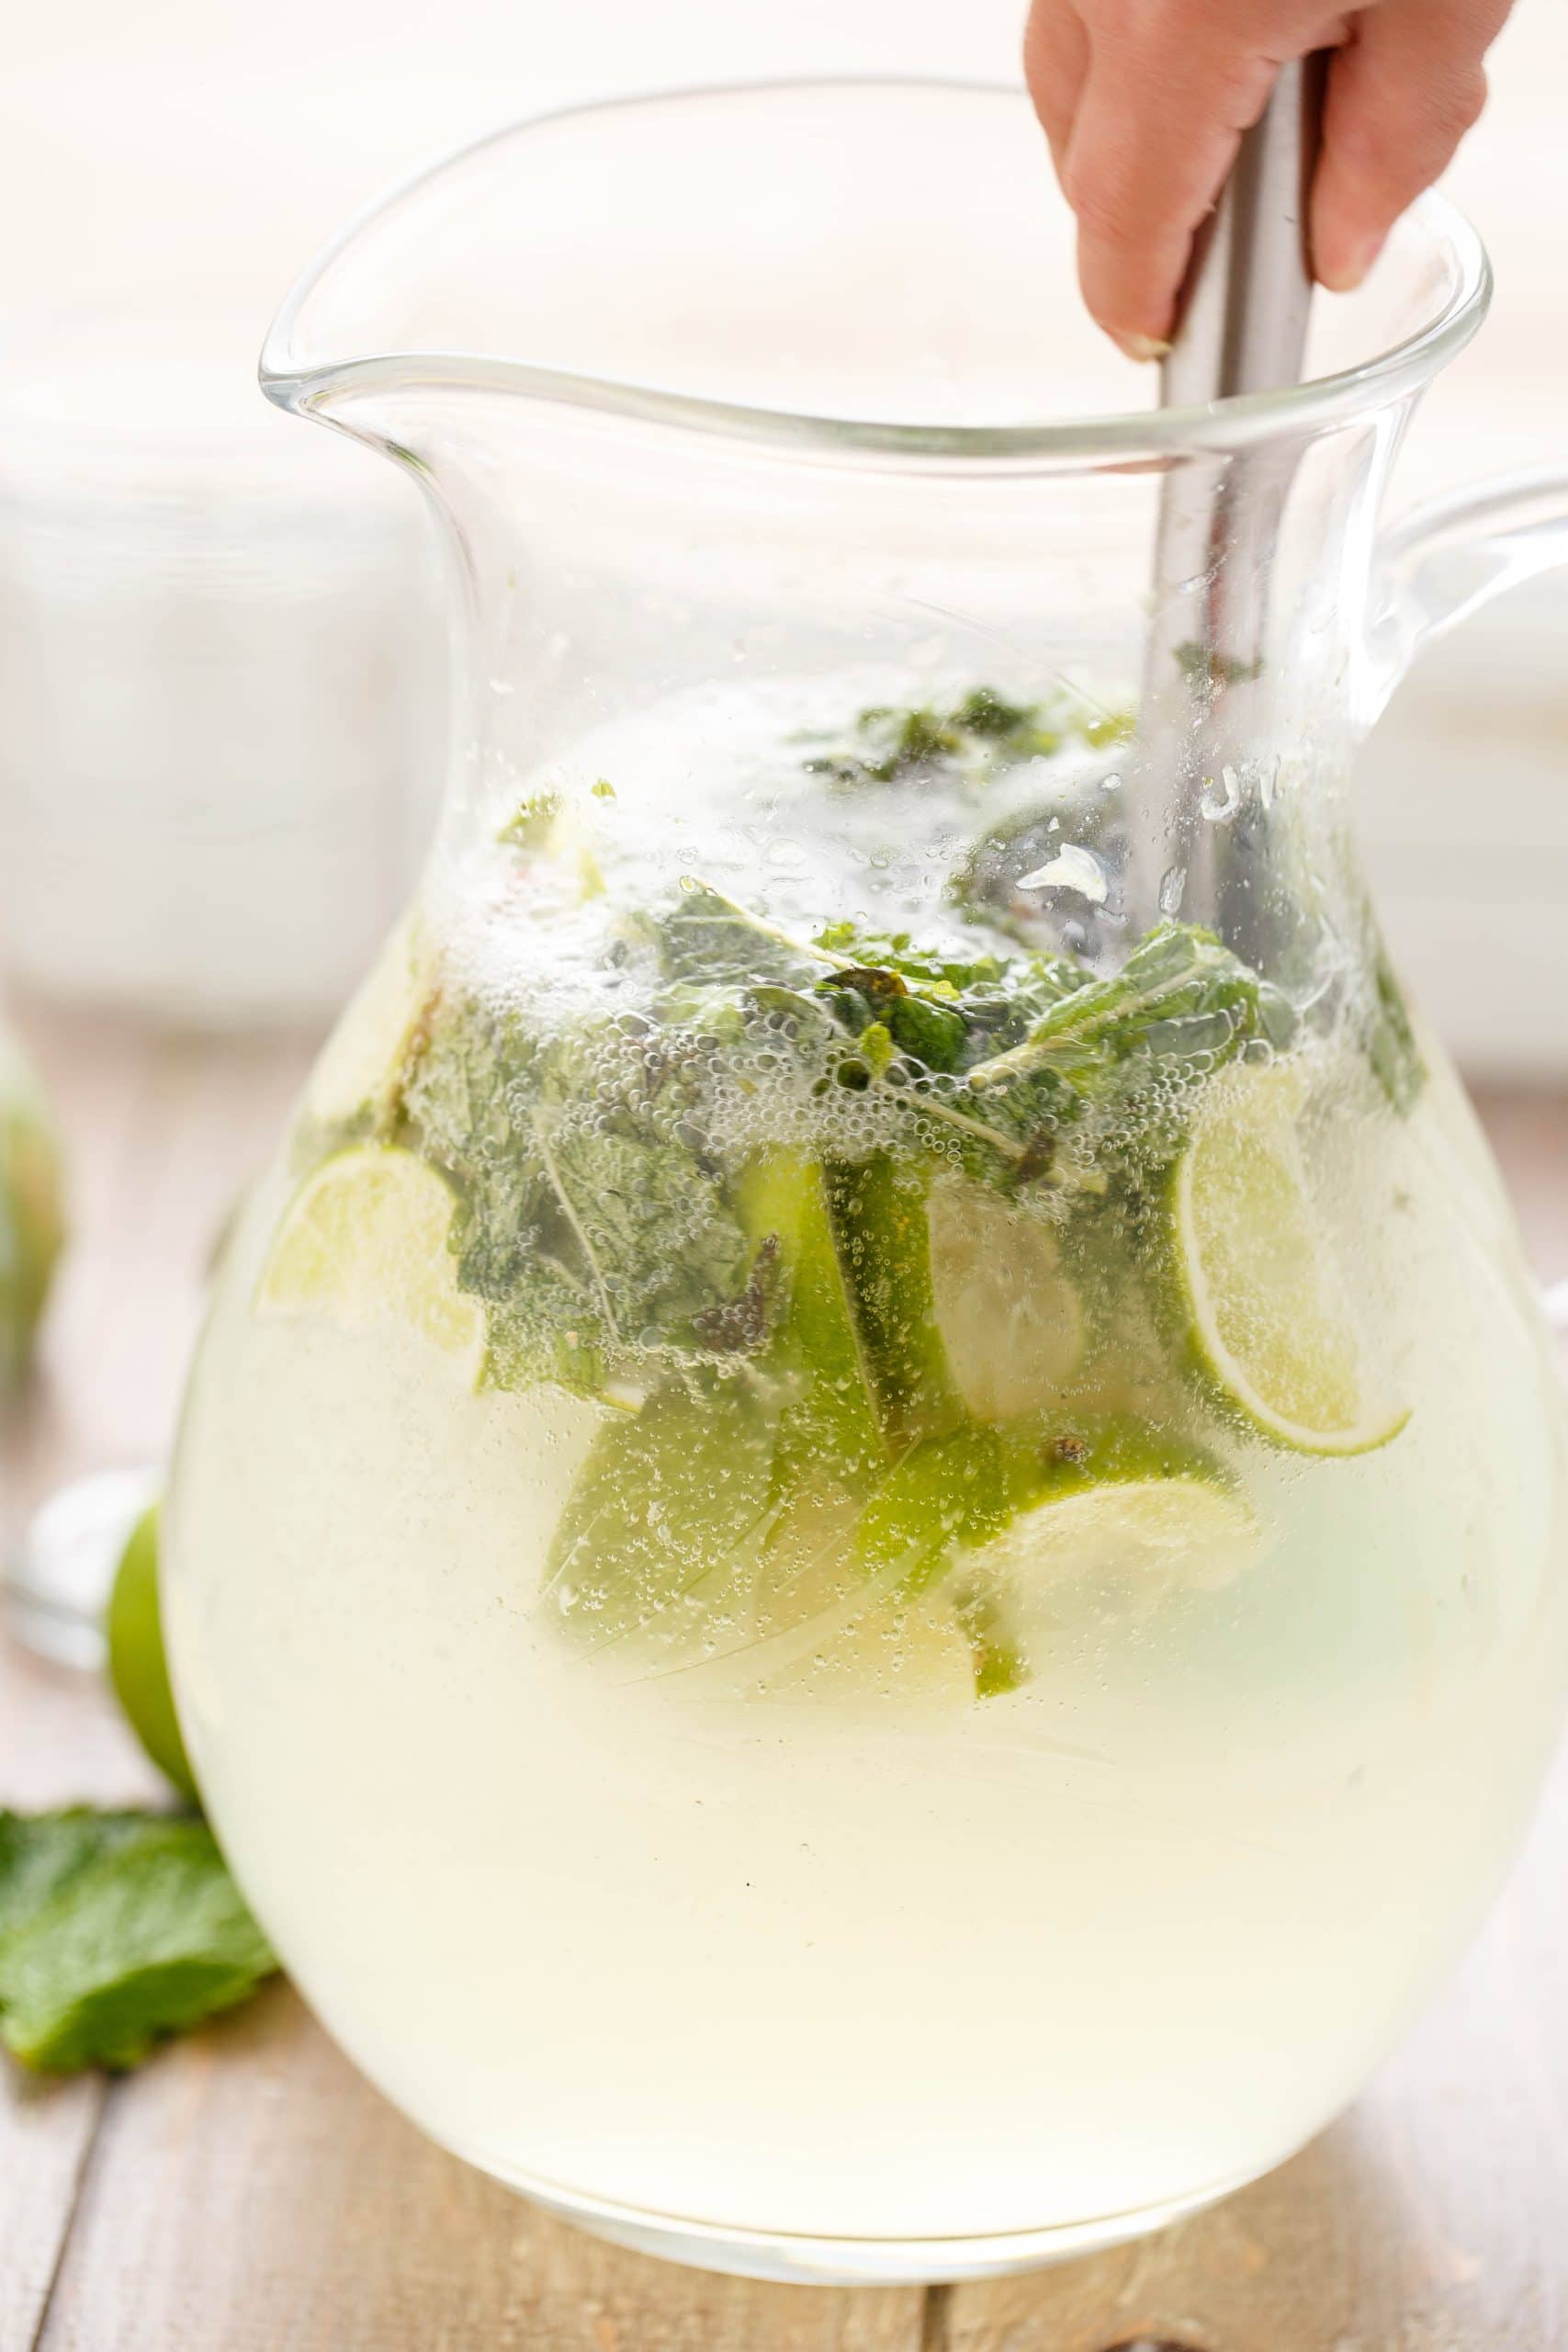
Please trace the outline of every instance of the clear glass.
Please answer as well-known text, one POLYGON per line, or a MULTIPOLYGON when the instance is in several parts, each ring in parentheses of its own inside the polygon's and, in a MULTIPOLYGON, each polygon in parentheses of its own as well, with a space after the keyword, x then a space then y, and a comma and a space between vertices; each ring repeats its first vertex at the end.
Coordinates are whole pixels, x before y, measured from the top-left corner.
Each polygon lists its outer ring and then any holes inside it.
POLYGON ((1378 547, 1376 513, 1409 402, 1484 309, 1484 259, 1440 205, 1407 222, 1364 294, 1322 309, 1313 383, 1203 412, 1116 416, 1126 371, 1077 317, 1067 236, 1021 96, 942 85, 824 83, 673 96, 550 119, 461 156, 359 221, 294 292, 263 357, 274 397, 384 448, 422 479, 446 535, 461 689, 444 825, 419 899, 331 1044, 227 1262, 187 1406, 168 1520, 167 1634, 187 1739, 225 1849, 305 1995, 367 2074, 440 2141, 608 2235, 721 2267, 787 2277, 930 2278, 1010 2268, 1146 2229, 1278 2163, 1353 2094, 1468 1935, 1515 1847, 1557 1724, 1568 1644, 1562 1409, 1511 1216, 1454 1078, 1406 1012, 1359 882, 1345 799, 1352 751, 1421 634, 1558 549, 1562 485, 1515 485, 1378 547), (1209 640, 1201 582, 1149 610, 1156 511, 1169 484, 1235 492, 1227 591, 1246 647, 1209 640))

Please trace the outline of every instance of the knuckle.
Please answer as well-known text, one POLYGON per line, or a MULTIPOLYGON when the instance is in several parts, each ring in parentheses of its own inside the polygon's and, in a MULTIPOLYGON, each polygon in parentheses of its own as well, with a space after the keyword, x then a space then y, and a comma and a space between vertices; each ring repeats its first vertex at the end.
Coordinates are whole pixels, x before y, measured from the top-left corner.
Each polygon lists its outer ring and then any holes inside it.
POLYGON ((1484 70, 1477 63, 1456 70, 1435 84, 1429 93, 1427 112, 1430 134, 1434 141, 1451 149, 1473 126, 1486 105, 1487 86, 1484 70))
POLYGON ((1416 130, 1422 145, 1448 157, 1467 130, 1472 128, 1485 103, 1485 74, 1480 66, 1455 66, 1451 72, 1432 77, 1422 95, 1416 130))
POLYGON ((1240 132, 1247 130, 1259 120, 1269 102, 1279 68, 1270 58, 1254 53, 1237 53, 1221 67, 1216 85, 1216 104, 1226 130, 1240 132))
POLYGON ((1443 95, 1443 130, 1453 132, 1454 139, 1461 139, 1467 130, 1473 130, 1485 107, 1485 66, 1476 62, 1458 74, 1443 95))
POLYGON ((1132 188, 1121 175, 1095 169, 1076 174, 1068 196, 1083 234, 1093 243, 1121 246, 1135 242, 1141 232, 1142 215, 1132 188))

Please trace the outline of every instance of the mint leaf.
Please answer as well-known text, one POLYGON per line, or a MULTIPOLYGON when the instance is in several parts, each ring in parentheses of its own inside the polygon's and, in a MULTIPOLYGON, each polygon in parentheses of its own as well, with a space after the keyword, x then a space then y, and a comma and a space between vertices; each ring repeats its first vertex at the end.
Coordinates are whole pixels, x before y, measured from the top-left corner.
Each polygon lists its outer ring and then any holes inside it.
MULTIPOLYGON (((714 1335, 736 1340, 751 1327, 748 1315, 713 1319, 712 1310, 743 1301, 752 1250, 728 1204, 724 1182, 705 1145, 715 1024, 733 1023, 732 1045, 745 1036, 746 1021, 733 996, 714 983, 680 982, 681 1020, 579 1012, 564 1017, 453 991, 443 996, 405 1102, 417 1148, 451 1178, 459 1200, 450 1236, 461 1287, 491 1307, 490 1378, 507 1387, 551 1377, 585 1395, 601 1394, 618 1356, 651 1349, 686 1357, 723 1352, 714 1335)), ((721 952, 740 917, 717 900, 721 952)), ((682 950, 699 956, 692 938, 682 933, 682 950)))
POLYGON ((1087 979, 1050 1007, 1021 1045, 992 1059, 971 1076, 971 1086, 985 1091, 1050 1070, 1090 1100, 1111 1091, 1125 1064, 1185 1065, 1190 1074, 1209 1074, 1256 1037, 1280 1048, 1289 1042, 1295 1019, 1287 1001, 1203 929, 1188 925, 1163 922, 1145 935, 1119 972, 1100 979, 1087 979))
POLYGON ((1392 1107, 1402 1116, 1407 1114, 1423 1090, 1427 1073, 1404 995, 1382 942, 1374 949, 1371 1001, 1365 1023, 1365 1046, 1371 1066, 1392 1107))
POLYGON ((984 684, 972 690, 949 711, 924 707, 875 706, 863 710, 843 736, 829 740, 804 762, 808 773, 822 775, 840 788, 891 784, 916 775, 944 773, 968 783, 984 783, 991 775, 1027 759, 1054 755, 1068 733, 1085 731, 1052 704, 1014 702, 984 684))
POLYGON ((840 966, 872 967, 894 972, 911 984, 961 991, 997 983, 1009 973, 1009 963, 987 951, 960 952, 941 947, 919 945, 908 932, 881 933, 862 929, 849 921, 829 924, 817 933, 814 944, 840 966))
POLYGON ((1175 659, 1183 676, 1190 684, 1214 693, 1222 689, 1255 681, 1261 675, 1265 665, 1261 655, 1247 662, 1195 640, 1183 643, 1175 650, 1175 659))
POLYGON ((951 707, 875 706, 863 710, 843 735, 826 738, 804 763, 807 770, 842 788, 894 784, 911 777, 937 776, 979 786, 1027 760, 1053 757, 1071 737, 1100 752, 1129 737, 1134 723, 1130 713, 1107 711, 1069 691, 1040 702, 1016 702, 987 685, 979 685, 951 707))
POLYGON ((748 983, 760 979, 789 983, 798 981, 824 959, 764 919, 707 885, 688 876, 672 906, 656 924, 656 940, 661 968, 671 982, 748 983))
POLYGON ((0 1947, 69 1881, 98 1857, 136 1835, 146 1816, 134 1812, 106 1812, 82 1805, 32 1817, 0 1811, 0 1947))
POLYGON ((141 2063, 156 2041, 244 1998, 278 1963, 235 1888, 209 1828, 196 1818, 74 1809, 32 1816, 0 1812, 0 2040, 23 2064, 44 2072, 72 2073, 92 2064, 124 2069, 141 2063))

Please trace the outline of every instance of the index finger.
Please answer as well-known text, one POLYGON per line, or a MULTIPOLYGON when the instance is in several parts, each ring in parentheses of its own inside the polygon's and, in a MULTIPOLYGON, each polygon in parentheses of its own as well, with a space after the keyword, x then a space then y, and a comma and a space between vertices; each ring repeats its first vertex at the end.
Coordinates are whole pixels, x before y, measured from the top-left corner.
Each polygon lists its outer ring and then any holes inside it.
POLYGON ((1079 222, 1079 277, 1086 302, 1097 321, 1135 358, 1156 356, 1169 332, 1194 232, 1218 197, 1245 132, 1262 115, 1279 71, 1278 62, 1227 38, 1226 11, 1206 7, 1188 12, 1191 38, 1132 40, 1117 44, 1096 39, 1070 141, 1063 180, 1079 222))

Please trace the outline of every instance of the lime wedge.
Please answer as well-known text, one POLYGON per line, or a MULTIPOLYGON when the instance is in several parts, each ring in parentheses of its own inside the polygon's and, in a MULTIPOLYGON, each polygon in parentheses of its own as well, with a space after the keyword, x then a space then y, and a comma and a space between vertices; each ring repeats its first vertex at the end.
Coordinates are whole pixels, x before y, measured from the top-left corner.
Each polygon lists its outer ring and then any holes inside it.
POLYGON ((1181 1308, 1198 1359, 1213 1388, 1252 1426, 1282 1445, 1309 1454, 1350 1456, 1387 1443, 1409 1417, 1390 1393, 1325 1220, 1314 1203, 1301 1140, 1302 1080, 1289 1065, 1228 1070, 1205 1088, 1172 1180, 1170 1214, 1181 1308))
POLYGON ((773 1466, 770 1526, 758 1566, 748 1642, 781 1634, 847 1602, 855 1609, 863 1603, 849 1543, 873 1486, 886 1465, 886 1449, 861 1330, 850 1302, 830 1213, 829 1180, 819 1163, 795 1154, 775 1151, 750 1169, 740 1192, 741 1218, 761 1245, 775 1249, 786 1304, 768 1368, 786 1400, 780 1417, 773 1466))
POLYGON ((338 1125, 366 1118, 379 1126, 393 1106, 428 1004, 433 983, 433 961, 423 944, 414 914, 411 911, 393 928, 372 967, 345 1009, 317 1061, 306 1089, 305 1108, 310 1118, 323 1125, 338 1125))
POLYGON ((770 1524, 777 1412, 767 1389, 746 1374, 694 1373, 657 1389, 637 1414, 615 1414, 596 1437, 558 1521, 536 1613, 602 1666, 633 1677, 695 1659, 748 1633, 756 1560, 770 1524))
POLYGON ((623 1415, 600 1432, 556 1529, 539 1613, 608 1668, 642 1673, 743 1650, 820 1611, 850 1589, 840 1568, 849 1536, 885 1454, 836 1255, 820 1166, 797 1153, 763 1154, 744 1174, 737 1207, 780 1304, 778 1326, 761 1363, 739 1371, 698 1370, 658 1385, 635 1415, 623 1415))
POLYGON ((364 1145, 329 1157, 306 1181, 287 1208, 259 1285, 256 1308, 267 1317, 321 1315, 352 1329, 400 1327, 414 1329, 471 1379, 477 1379, 483 1357, 486 1327, 480 1304, 462 1292, 447 1245, 455 1198, 444 1178, 413 1153, 389 1147, 364 1145))
POLYGON ((758 1678, 757 1693, 770 1700, 870 1711, 881 1718, 890 1708, 901 1713, 943 1713, 972 1705, 977 1690, 972 1645, 955 1612, 935 1598, 901 1606, 880 1596, 843 1621, 829 1620, 818 1639, 758 1678))
POLYGON ((963 1410, 950 1374, 932 1291, 930 1235, 927 1218, 929 1170, 880 1150, 859 1161, 836 1160, 827 1164, 825 1181, 835 1245, 877 1418, 889 1446, 905 1445, 953 1426, 963 1410))
POLYGON ((862 1162, 831 1162, 825 1174, 831 1225, 863 1371, 886 1442, 894 1450, 953 1429, 966 1418, 997 1423, 1034 1412, 1056 1401, 1084 1356, 1085 1321, 1076 1291, 1062 1271, 1058 1238, 1045 1220, 976 1184, 876 1153, 862 1162))
POLYGON ((931 1295, 949 1374, 969 1414, 981 1422, 1000 1422, 1038 1411, 1055 1403, 1081 1363, 1085 1344, 1085 1319, 1076 1289, 1061 1271, 1059 1240, 1049 1224, 980 1185, 940 1178, 931 1186, 928 1203, 931 1295))
POLYGON ((194 1802, 200 1802, 175 1712, 167 1669, 162 1632, 158 1584, 158 1509, 155 1503, 142 1514, 128 1539, 117 1573, 105 1622, 109 1675, 120 1706, 151 1760, 179 1791, 194 1802))
POLYGON ((771 1355, 771 1369, 790 1384, 791 1396, 779 1464, 781 1478, 790 1485, 796 1468, 817 1468, 827 1455, 855 1476, 872 1466, 884 1450, 864 1345, 849 1298, 830 1216, 829 1181, 819 1163, 790 1151, 764 1154, 746 1170, 737 1204, 743 1227, 775 1266, 784 1307, 771 1355))

